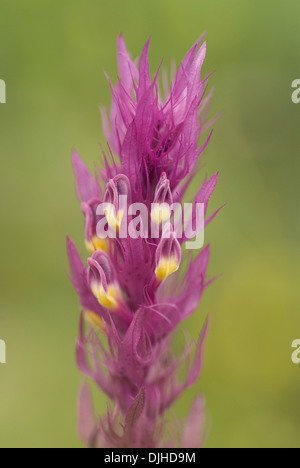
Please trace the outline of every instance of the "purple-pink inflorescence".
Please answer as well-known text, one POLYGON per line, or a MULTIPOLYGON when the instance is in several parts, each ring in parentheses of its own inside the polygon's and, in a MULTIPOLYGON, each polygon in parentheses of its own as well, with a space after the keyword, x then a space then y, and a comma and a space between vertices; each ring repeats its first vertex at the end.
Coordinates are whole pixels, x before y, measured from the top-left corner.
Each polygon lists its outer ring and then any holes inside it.
MULTIPOLYGON (((200 396, 196 401, 180 434, 170 431, 167 438, 164 429, 166 412, 181 393, 196 382, 201 371, 203 347, 207 329, 205 324, 198 343, 189 345, 179 358, 175 358, 171 349, 171 340, 178 324, 194 313, 208 284, 207 273, 210 246, 204 247, 193 261, 190 256, 187 270, 180 277, 178 269, 182 260, 185 237, 178 238, 173 228, 169 225, 170 235, 164 238, 161 231, 157 239, 140 236, 123 238, 118 234, 122 220, 119 196, 125 194, 129 203, 144 203, 151 210, 152 202, 169 206, 174 202, 181 203, 187 189, 198 168, 199 157, 208 144, 211 134, 199 149, 198 140, 206 129, 205 118, 210 95, 206 95, 206 77, 202 81, 200 75, 206 52, 206 46, 201 37, 187 54, 173 79, 170 90, 164 85, 164 98, 160 93, 158 82, 159 70, 152 81, 150 76, 148 58, 149 41, 145 46, 138 64, 132 60, 120 35, 118 39, 118 57, 119 81, 115 87, 110 83, 113 101, 110 114, 102 110, 103 127, 109 145, 111 164, 104 154, 105 168, 92 175, 76 153, 72 157, 77 192, 85 219, 85 244, 91 255, 85 265, 72 241, 68 238, 67 247, 71 270, 71 280, 79 296, 82 310, 76 351, 77 363, 81 372, 95 382, 116 405, 112 413, 109 409, 104 420, 97 417, 92 405, 89 388, 84 384, 79 397, 79 430, 82 440, 89 447, 197 447, 203 443, 204 402, 200 396), (97 214, 97 207, 103 202, 111 203, 118 215, 106 212, 104 218, 108 225, 115 223, 116 237, 104 239, 97 236, 97 224, 104 217, 97 214), (180 378, 182 365, 187 367, 185 379, 180 378)), ((217 174, 202 183, 194 203, 202 203, 206 215, 207 205, 217 182, 217 174)), ((193 223, 195 215, 194 210, 189 221, 193 223)), ((156 222, 160 225, 163 220, 158 218, 156 222)), ((215 217, 215 212, 205 223, 215 217)))

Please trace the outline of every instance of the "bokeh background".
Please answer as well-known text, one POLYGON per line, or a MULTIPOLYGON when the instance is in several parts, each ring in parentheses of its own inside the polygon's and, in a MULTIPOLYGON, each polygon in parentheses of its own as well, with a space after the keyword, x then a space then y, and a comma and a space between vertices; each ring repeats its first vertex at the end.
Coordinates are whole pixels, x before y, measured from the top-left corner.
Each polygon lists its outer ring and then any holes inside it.
MULTIPOLYGON (((193 398, 200 391, 206 394, 209 424, 208 447, 300 447, 300 368, 291 363, 291 342, 300 337, 299 296, 299 185, 300 107, 291 102, 291 82, 300 76, 299 1, 182 0, 109 0, 0 0, 0 76, 7 84, 7 105, 0 105, 1 276, 0 285, 0 337, 7 343, 7 365, 0 365, 0 447, 80 447, 76 432, 76 398, 81 378, 73 360, 79 310, 77 297, 68 281, 65 236, 67 232, 82 247, 84 226, 74 190, 69 154, 75 147, 91 168, 100 156, 99 142, 104 143, 98 104, 110 104, 109 88, 103 73, 104 68, 116 82, 116 36, 122 32, 133 55, 138 56, 146 39, 152 37, 150 57, 153 72, 163 56, 166 66, 173 57, 178 64, 190 46, 206 29, 208 53, 204 69, 214 73, 210 81, 215 87, 212 114, 222 112, 206 155, 205 174, 220 171, 220 179, 210 210, 226 202, 226 206, 205 232, 213 250, 209 273, 223 275, 206 293, 198 312, 184 325, 196 339, 204 316, 210 312, 212 319, 206 350, 204 370, 199 383, 179 400, 175 409, 181 417, 185 416, 193 398)), ((96 401, 99 412, 104 413, 106 398, 98 394, 96 401)))

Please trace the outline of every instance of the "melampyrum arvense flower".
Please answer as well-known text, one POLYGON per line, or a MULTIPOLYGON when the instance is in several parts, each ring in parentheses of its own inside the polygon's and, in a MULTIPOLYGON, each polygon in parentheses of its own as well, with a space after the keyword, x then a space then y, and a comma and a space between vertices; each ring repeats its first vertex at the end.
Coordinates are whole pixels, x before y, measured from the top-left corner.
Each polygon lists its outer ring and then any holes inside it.
MULTIPOLYGON (((200 39, 187 54, 172 81, 170 90, 164 78, 164 96, 159 89, 159 70, 152 81, 150 76, 148 58, 149 41, 145 46, 138 64, 130 58, 123 39, 119 37, 118 44, 119 81, 115 87, 110 83, 113 101, 110 115, 102 109, 103 127, 109 144, 110 160, 104 154, 105 168, 92 175, 76 153, 72 157, 77 192, 85 219, 85 244, 91 256, 83 263, 72 241, 68 238, 67 245, 71 269, 71 280, 79 296, 82 310, 76 352, 78 367, 83 374, 93 380, 98 386, 115 404, 114 412, 108 411, 104 419, 99 419, 93 409, 88 387, 84 384, 79 399, 79 433, 88 447, 197 447, 201 446, 203 434, 204 406, 201 396, 193 405, 190 416, 180 431, 165 428, 165 413, 181 393, 196 382, 201 371, 203 348, 207 327, 202 331, 198 344, 189 343, 178 359, 171 350, 171 341, 177 326, 195 311, 209 282, 206 275, 209 259, 209 246, 203 248, 195 259, 188 257, 188 268, 184 274, 179 274, 184 253, 185 236, 178 238, 171 223, 164 227, 163 223, 171 217, 171 203, 181 203, 189 184, 199 169, 198 161, 210 138, 199 149, 198 140, 207 127, 205 123, 206 109, 211 95, 206 96, 206 77, 202 81, 200 74, 206 52, 206 44, 200 39), (127 197, 127 203, 142 203, 149 208, 149 220, 160 228, 158 238, 120 236, 122 222, 129 223, 131 218, 125 215, 126 208, 120 204, 120 195, 127 197), (97 237, 97 223, 103 220, 117 235, 105 239, 97 237), (98 215, 97 207, 104 202, 110 204, 111 208, 98 215), (151 203, 161 206, 161 210, 151 210, 151 203), (169 236, 163 236, 164 229, 169 229, 169 236), (186 367, 183 379, 182 367, 186 367)), ((205 214, 208 202, 217 182, 217 174, 202 183, 194 203, 203 203, 205 214)), ((195 217, 195 207, 189 220, 192 225, 195 217)), ((215 212, 205 223, 215 217, 215 212)))

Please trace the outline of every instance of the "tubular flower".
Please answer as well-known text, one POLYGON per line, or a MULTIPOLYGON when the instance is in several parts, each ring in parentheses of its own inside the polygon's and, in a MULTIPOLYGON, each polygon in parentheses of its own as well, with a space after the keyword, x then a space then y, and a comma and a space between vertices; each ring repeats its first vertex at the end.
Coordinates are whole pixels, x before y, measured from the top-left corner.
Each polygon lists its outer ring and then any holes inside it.
POLYGON ((163 281, 170 275, 178 270, 180 265, 181 259, 181 247, 171 227, 167 225, 163 232, 163 236, 158 245, 156 251, 156 265, 155 274, 159 281, 163 281))
MULTIPOLYGON (((172 339, 178 325, 196 311, 203 293, 208 285, 207 270, 209 259, 209 246, 202 248, 194 260, 185 254, 185 234, 179 235, 174 222, 173 203, 181 206, 187 189, 197 170, 197 163, 211 136, 199 147, 197 142, 207 127, 205 123, 206 109, 210 96, 206 96, 206 78, 202 79, 200 75, 206 52, 206 44, 200 38, 187 54, 177 72, 169 91, 165 84, 163 97, 158 86, 159 72, 151 79, 148 60, 149 41, 145 47, 139 61, 132 61, 121 35, 118 39, 118 57, 119 79, 115 87, 111 82, 112 104, 110 113, 102 109, 103 127, 109 145, 110 159, 104 154, 105 168, 92 175, 78 155, 73 153, 72 160, 76 183, 76 190, 85 219, 85 244, 91 256, 83 262, 73 242, 68 237, 67 247, 70 264, 70 278, 78 294, 82 310, 76 349, 77 364, 81 372, 95 383, 116 405, 102 420, 95 414, 87 384, 82 387, 79 400, 79 433, 87 447, 161 447, 165 446, 199 447, 204 441, 204 405, 202 397, 198 397, 184 426, 175 431, 170 431, 165 423, 166 412, 183 391, 195 383, 201 373, 204 342, 208 327, 206 323, 197 343, 187 343, 187 347, 177 356, 172 347, 172 339), (135 236, 125 235, 133 226, 136 230, 135 236), (186 272, 182 264, 185 257, 188 264, 186 272), (155 235, 149 231, 149 225, 154 226, 155 235), (148 210, 143 214, 141 204, 148 210)), ((206 216, 208 202, 216 186, 218 174, 201 185, 187 223, 189 228, 195 223, 197 202, 203 204, 206 216)), ((213 219, 217 212, 205 220, 203 226, 213 219)))
POLYGON ((121 206, 121 197, 126 197, 127 203, 131 193, 130 183, 127 177, 123 174, 119 174, 107 183, 106 190, 104 196, 104 203, 108 204, 105 210, 105 215, 107 219, 108 225, 114 229, 119 230, 123 217, 126 206, 121 206))

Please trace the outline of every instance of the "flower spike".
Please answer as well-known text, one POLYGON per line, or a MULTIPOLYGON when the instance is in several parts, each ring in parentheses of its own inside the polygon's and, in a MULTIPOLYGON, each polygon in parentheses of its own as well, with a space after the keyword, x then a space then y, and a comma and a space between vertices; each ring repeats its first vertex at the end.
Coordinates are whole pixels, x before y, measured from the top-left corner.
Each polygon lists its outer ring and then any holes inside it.
POLYGON ((103 128, 108 144, 111 159, 103 152, 105 168, 96 170, 96 176, 92 175, 75 151, 72 156, 77 193, 85 219, 85 241, 90 257, 84 263, 70 238, 67 242, 71 281, 79 297, 81 309, 76 354, 78 369, 114 402, 114 411, 108 409, 105 417, 100 420, 96 417, 88 387, 84 384, 79 399, 79 434, 86 446, 93 448, 120 448, 201 447, 205 441, 205 408, 203 397, 197 397, 187 421, 167 436, 164 430, 166 412, 179 396, 196 382, 202 370, 204 345, 208 326, 204 326, 198 343, 187 342, 179 357, 175 356, 172 346, 172 338, 179 325, 196 311, 205 290, 212 281, 206 278, 210 254, 209 246, 203 247, 197 255, 187 255, 185 248, 192 232, 198 234, 215 216, 219 209, 198 225, 198 205, 201 203, 205 217, 208 210, 208 204, 216 186, 218 175, 198 182, 199 190, 187 218, 178 220, 184 196, 199 168, 199 158, 209 144, 211 134, 198 143, 208 125, 205 120, 211 93, 206 96, 207 77, 201 75, 206 53, 206 43, 200 38, 189 51, 172 79, 172 85, 169 89, 164 79, 164 94, 160 89, 160 66, 155 76, 151 77, 148 56, 150 41, 146 43, 139 61, 131 58, 123 38, 119 35, 117 55, 119 78, 115 86, 108 77, 112 98, 111 112, 101 108, 103 128), (182 262, 187 265, 187 269, 176 274, 182 262), (181 232, 184 225, 190 232, 181 232))

